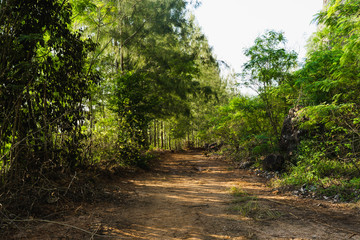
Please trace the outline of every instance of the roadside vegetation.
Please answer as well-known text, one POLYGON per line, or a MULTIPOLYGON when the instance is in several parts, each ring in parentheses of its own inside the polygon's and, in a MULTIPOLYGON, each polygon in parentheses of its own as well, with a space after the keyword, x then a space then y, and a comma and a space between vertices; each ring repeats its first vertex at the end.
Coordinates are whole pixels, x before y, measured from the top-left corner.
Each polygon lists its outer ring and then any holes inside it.
POLYGON ((264 157, 269 154, 274 153, 284 156, 285 161, 281 170, 281 177, 272 182, 273 186, 285 189, 301 189, 312 192, 311 196, 346 201, 358 201, 360 189, 360 121, 359 106, 360 68, 360 21, 359 17, 360 1, 330 1, 329 6, 314 19, 318 24, 318 30, 309 40, 307 57, 304 64, 296 66, 296 54, 286 49, 284 33, 269 31, 255 40, 254 46, 244 51, 250 60, 244 65, 241 83, 251 87, 257 92, 257 96, 249 97, 241 96, 232 98, 229 103, 219 107, 212 119, 212 133, 229 144, 225 151, 235 161, 253 161, 256 167, 261 168, 264 157), (281 130, 290 109, 295 109, 291 121, 293 131, 289 135, 297 135, 296 148, 284 151, 279 141, 284 141, 281 130))

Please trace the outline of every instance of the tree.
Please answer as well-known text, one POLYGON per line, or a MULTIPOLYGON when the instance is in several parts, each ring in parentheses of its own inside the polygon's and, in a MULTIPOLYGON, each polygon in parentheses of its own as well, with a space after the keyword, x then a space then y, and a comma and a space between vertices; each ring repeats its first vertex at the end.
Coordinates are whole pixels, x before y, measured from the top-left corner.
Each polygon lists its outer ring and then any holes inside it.
POLYGON ((278 113, 284 111, 278 111, 283 107, 280 105, 284 105, 284 101, 279 101, 273 90, 277 87, 284 85, 291 80, 291 76, 290 71, 296 66, 297 54, 293 51, 287 51, 284 45, 286 40, 282 32, 268 31, 265 34, 257 38, 253 46, 245 50, 245 55, 251 59, 243 65, 243 73, 242 73, 244 84, 250 87, 258 93, 265 105, 267 115, 274 134, 278 137, 279 129, 279 122, 282 121, 282 115, 278 113))
POLYGON ((80 162, 82 151, 81 147, 83 136, 81 132, 81 126, 87 116, 83 105, 89 96, 89 89, 96 79, 87 67, 86 57, 88 52, 95 48, 90 40, 82 40, 80 32, 74 32, 69 28, 71 13, 71 5, 65 1, 46 0, 34 1, 26 1, 8 0, 0 3, 0 59, 0 149, 3 171, 21 175, 25 169, 30 177, 39 173, 45 166, 52 167, 63 165, 74 166, 80 162))
POLYGON ((313 86, 320 91, 322 95, 327 95, 326 103, 335 100, 339 102, 346 101, 353 101, 360 105, 358 96, 360 67, 360 19, 359 15, 360 7, 360 0, 350 1, 341 1, 337 0, 329 3, 328 9, 318 14, 315 20, 318 21, 321 27, 317 33, 312 38, 309 44, 309 60, 304 70, 306 77, 304 85, 308 84, 309 88, 313 86), (322 73, 317 72, 316 68, 310 66, 315 64, 321 65, 322 73))
POLYGON ((102 80, 99 88, 99 92, 94 95, 91 108, 94 114, 102 109, 101 105, 113 110, 117 114, 118 132, 118 149, 127 146, 136 149, 146 149, 148 145, 148 127, 150 122, 156 119, 165 119, 177 115, 189 115, 190 107, 187 98, 202 90, 196 78, 198 71, 198 65, 195 61, 196 55, 190 47, 191 30, 187 16, 186 1, 180 0, 171 0, 167 1, 153 0, 140 1, 136 0, 115 0, 109 1, 85 0, 83 1, 73 1, 76 10, 75 17, 77 27, 82 29, 98 43, 98 47, 92 58, 92 62, 102 73, 102 80), (102 100, 96 103, 96 99, 102 100))

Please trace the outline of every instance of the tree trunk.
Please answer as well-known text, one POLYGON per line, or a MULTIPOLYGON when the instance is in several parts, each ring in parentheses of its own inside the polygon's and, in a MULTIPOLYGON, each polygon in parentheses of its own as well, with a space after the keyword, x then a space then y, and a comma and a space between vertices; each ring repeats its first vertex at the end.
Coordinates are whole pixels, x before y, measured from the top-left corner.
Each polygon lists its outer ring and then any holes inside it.
POLYGON ((161 149, 164 149, 164 124, 162 120, 160 124, 161 128, 161 132, 160 130, 161 138, 161 149))
POLYGON ((158 147, 157 146, 157 131, 156 120, 154 120, 154 148, 158 147))
POLYGON ((171 138, 169 133, 168 138, 169 150, 172 150, 171 145, 171 138))

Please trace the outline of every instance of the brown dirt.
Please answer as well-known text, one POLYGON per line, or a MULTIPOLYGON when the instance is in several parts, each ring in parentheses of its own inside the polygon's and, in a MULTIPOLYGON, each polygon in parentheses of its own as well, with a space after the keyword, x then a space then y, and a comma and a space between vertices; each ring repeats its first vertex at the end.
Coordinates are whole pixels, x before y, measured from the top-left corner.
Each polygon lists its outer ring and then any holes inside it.
POLYGON ((352 207, 348 204, 334 204, 320 200, 303 199, 293 196, 276 193, 266 186, 264 179, 259 178, 244 170, 232 169, 230 164, 224 160, 213 157, 207 157, 197 152, 170 154, 163 155, 160 162, 153 170, 132 177, 110 180, 107 187, 109 199, 95 204, 80 204, 64 213, 59 217, 50 220, 28 219, 26 223, 18 222, 19 230, 8 239, 206 239, 210 240, 223 239, 360 239, 360 212, 358 207, 352 207), (237 197, 229 192, 232 187, 241 189, 247 193, 237 197))

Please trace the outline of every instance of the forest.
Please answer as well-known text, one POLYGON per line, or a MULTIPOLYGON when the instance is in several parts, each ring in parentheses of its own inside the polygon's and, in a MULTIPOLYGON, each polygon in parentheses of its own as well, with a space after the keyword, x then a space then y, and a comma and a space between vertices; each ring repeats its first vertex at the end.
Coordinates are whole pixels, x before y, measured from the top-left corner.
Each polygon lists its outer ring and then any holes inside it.
MULTIPOLYGON (((0 211, 35 208, 54 191, 43 187, 51 181, 62 182, 61 177, 111 166, 149 168, 156 155, 155 150, 199 149, 214 142, 223 147, 218 152, 238 164, 250 161, 253 168, 264 168, 264 159, 271 154, 282 157, 281 166, 270 183, 272 187, 285 189, 310 188, 318 194, 335 197, 342 201, 360 201, 360 0, 331 0, 328 7, 314 17, 319 29, 308 39, 307 56, 304 63, 299 63, 296 52, 286 47, 286 33, 272 30, 264 31, 244 53, 249 58, 240 73, 226 76, 220 73, 225 64, 217 59, 191 10, 199 5, 201 1, 165 0, 0 0, 0 211), (295 147, 290 151, 282 146, 284 121, 289 118, 289 111, 293 114, 289 122, 296 135, 295 147), (257 93, 251 96, 241 94, 240 90, 245 85, 257 93)), ((70 186, 56 190, 66 195, 70 186)))

